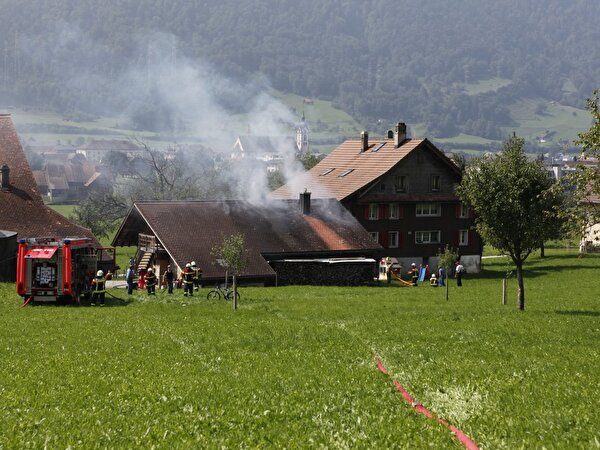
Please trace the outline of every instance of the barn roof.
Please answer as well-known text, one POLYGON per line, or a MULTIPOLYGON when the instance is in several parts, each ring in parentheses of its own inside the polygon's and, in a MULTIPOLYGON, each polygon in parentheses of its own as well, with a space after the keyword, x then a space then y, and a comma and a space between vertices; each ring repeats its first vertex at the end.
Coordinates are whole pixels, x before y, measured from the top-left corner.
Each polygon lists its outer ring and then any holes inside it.
POLYGON ((417 149, 426 149, 432 152, 458 174, 458 169, 448 158, 427 139, 406 139, 399 147, 395 147, 393 138, 375 138, 369 140, 369 145, 367 151, 361 151, 362 144, 360 139, 348 139, 310 170, 300 175, 270 194, 275 198, 295 198, 297 192, 307 189, 311 192, 314 198, 324 198, 333 197, 341 201, 358 191, 364 188, 388 172, 408 155, 417 149))
POLYGON ((224 237, 241 232, 245 237, 249 258, 247 270, 241 275, 251 277, 274 276, 274 272, 264 257, 302 257, 370 256, 381 247, 370 236, 351 214, 334 199, 320 199, 312 201, 310 214, 305 215, 300 212, 297 200, 274 200, 259 206, 243 201, 188 201, 166 202, 136 202, 133 206, 113 241, 113 245, 137 245, 138 233, 149 233, 155 235, 163 247, 181 269, 187 262, 196 261, 203 270, 206 278, 223 277, 224 269, 215 264, 216 260, 210 253, 213 247, 220 245, 224 237))
POLYGON ((89 237, 99 246, 90 230, 75 224, 45 205, 39 192, 36 182, 25 155, 10 115, 6 114, 0 114, 0 166, 6 164, 9 168, 10 187, 6 190, 0 189, 0 229, 9 230, 17 232, 19 238, 42 237, 89 237))

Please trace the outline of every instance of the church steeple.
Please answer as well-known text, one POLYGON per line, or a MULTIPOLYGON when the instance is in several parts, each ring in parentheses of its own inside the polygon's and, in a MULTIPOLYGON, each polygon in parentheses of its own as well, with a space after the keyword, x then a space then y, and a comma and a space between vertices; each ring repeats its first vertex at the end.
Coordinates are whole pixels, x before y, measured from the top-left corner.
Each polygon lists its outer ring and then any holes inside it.
POLYGON ((305 153, 309 151, 308 136, 308 128, 307 126, 304 112, 303 111, 301 121, 296 127, 296 142, 297 148, 299 153, 305 153))

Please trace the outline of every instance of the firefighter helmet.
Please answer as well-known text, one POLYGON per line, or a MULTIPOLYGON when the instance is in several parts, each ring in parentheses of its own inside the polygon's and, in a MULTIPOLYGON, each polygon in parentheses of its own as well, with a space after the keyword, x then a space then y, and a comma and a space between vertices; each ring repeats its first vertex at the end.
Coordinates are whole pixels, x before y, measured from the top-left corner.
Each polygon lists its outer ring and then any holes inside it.
POLYGON ((153 272, 153 269, 152 268, 148 268, 148 272, 153 272))
POLYGON ((102 277, 104 274, 102 270, 98 270, 96 274, 97 277, 102 277))
POLYGON ((195 267, 196 266, 196 262, 194 261, 192 261, 191 264, 192 267, 195 267))
POLYGON ((189 264, 188 262, 186 265, 186 268, 190 268, 191 266, 190 262, 189 264))

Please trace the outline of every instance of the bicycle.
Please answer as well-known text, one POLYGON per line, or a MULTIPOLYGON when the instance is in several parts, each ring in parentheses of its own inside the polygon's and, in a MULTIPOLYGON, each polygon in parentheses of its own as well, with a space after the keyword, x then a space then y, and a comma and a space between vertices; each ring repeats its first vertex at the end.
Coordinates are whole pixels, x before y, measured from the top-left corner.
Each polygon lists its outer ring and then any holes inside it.
MULTIPOLYGON (((223 288, 218 284, 214 289, 207 293, 207 300, 218 300, 222 297, 228 301, 234 299, 234 292, 232 288, 227 287, 223 288)), ((240 294, 238 291, 236 294, 236 300, 240 300, 240 294)))

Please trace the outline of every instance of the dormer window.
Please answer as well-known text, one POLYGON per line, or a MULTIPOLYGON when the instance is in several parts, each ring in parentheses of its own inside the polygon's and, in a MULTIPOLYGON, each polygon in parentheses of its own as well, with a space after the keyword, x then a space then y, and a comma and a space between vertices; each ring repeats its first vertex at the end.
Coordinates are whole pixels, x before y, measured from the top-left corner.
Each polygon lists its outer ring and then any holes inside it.
POLYGON ((405 175, 396 175, 394 178, 394 189, 396 193, 400 193, 407 192, 408 190, 408 177, 405 175))
POLYGON ((430 178, 430 190, 433 192, 440 191, 441 185, 441 179, 440 175, 431 175, 430 178))

